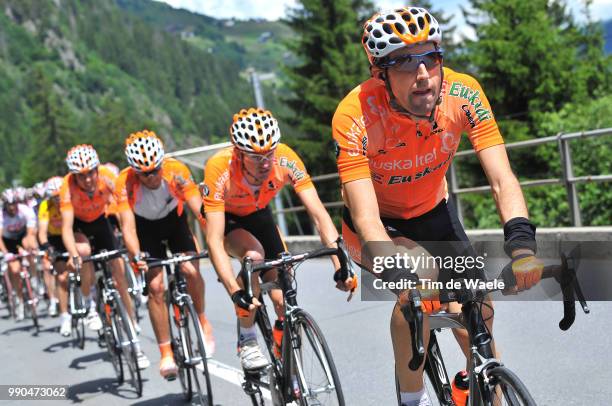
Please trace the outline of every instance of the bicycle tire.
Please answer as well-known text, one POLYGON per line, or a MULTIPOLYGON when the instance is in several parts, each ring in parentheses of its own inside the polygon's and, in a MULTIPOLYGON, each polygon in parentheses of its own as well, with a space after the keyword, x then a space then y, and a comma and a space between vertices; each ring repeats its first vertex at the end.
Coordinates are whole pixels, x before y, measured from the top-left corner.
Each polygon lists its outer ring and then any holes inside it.
POLYGON ((481 398, 477 400, 486 406, 492 405, 511 406, 537 406, 535 401, 524 384, 516 374, 504 366, 498 366, 486 371, 489 378, 489 383, 480 382, 479 387, 484 388, 479 390, 481 398), (502 392, 502 398, 499 397, 499 392, 502 392))
POLYGON ((81 310, 85 308, 83 300, 82 293, 79 287, 74 284, 72 284, 70 288, 70 295, 69 302, 74 309, 76 313, 72 315, 72 327, 74 340, 73 345, 83 350, 85 345, 85 339, 84 322, 83 318, 81 314, 81 310))
POLYGON ((184 344, 181 335, 181 325, 179 306, 172 303, 168 303, 168 309, 170 330, 170 340, 174 358, 178 368, 178 376, 181 386, 184 400, 189 402, 192 398, 192 388, 191 373, 189 368, 185 362, 186 357, 185 356, 184 344), (177 313, 175 313, 175 306, 177 306, 176 308, 177 313))
POLYGON ((303 406, 324 405, 334 405, 343 406, 345 403, 338 373, 324 335, 312 316, 301 308, 294 313, 294 319, 288 332, 292 335, 290 340, 282 345, 292 345, 292 371, 297 373, 300 392, 298 398, 299 404, 303 406), (312 366, 305 364, 310 361, 304 357, 308 345, 313 352, 312 366), (319 369, 318 376, 315 375, 315 369, 319 369), (294 344, 298 342, 298 349, 294 344))
POLYGON ((33 291, 28 273, 22 280, 24 302, 26 302, 25 298, 27 297, 27 302, 29 309, 30 316, 33 322, 35 330, 35 335, 38 335, 40 331, 40 326, 38 321, 37 308, 37 304, 38 300, 33 291))
POLYGON ((204 405, 213 406, 213 401, 212 388, 203 337, 203 333, 197 313, 191 297, 186 296, 184 304, 181 309, 185 318, 185 328, 186 333, 194 332, 194 338, 187 334, 189 347, 188 347, 194 356, 203 358, 201 361, 203 369, 202 373, 206 384, 206 402, 204 402, 204 398, 198 376, 199 373, 196 365, 192 366, 194 386, 197 387, 200 404, 204 405), (193 347, 194 341, 197 346, 196 348, 193 347))
POLYGON ((102 332, 107 352, 116 375, 118 384, 122 384, 124 381, 124 373, 122 356, 119 345, 120 341, 119 332, 115 329, 115 325, 112 320, 110 305, 107 305, 103 300, 102 293, 103 285, 100 279, 98 282, 97 297, 98 312, 102 321, 102 332))
POLYGON ((113 297, 114 305, 113 320, 119 327, 119 331, 123 329, 120 344, 121 351, 127 365, 131 383, 137 393, 138 397, 142 397, 143 384, 141 375, 137 360, 138 360, 135 330, 126 308, 118 292, 114 292, 113 297))

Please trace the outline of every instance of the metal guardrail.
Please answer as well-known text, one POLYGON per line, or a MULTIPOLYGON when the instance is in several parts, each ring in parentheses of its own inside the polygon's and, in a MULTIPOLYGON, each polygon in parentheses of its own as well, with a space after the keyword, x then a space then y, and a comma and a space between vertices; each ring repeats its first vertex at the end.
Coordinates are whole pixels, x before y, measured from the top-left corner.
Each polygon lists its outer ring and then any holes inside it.
MULTIPOLYGON (((520 182, 521 187, 532 187, 548 185, 565 185, 572 218, 572 225, 576 227, 582 226, 582 221, 578 195, 576 188, 577 183, 604 182, 612 181, 612 174, 592 175, 575 177, 573 173, 573 164, 569 141, 581 138, 591 138, 612 135, 612 128, 603 129, 563 134, 507 144, 506 149, 514 149, 530 147, 551 143, 558 143, 562 164, 562 176, 558 178, 550 178, 524 181, 520 182)), ((449 193, 455 202, 460 220, 463 222, 462 208, 460 195, 468 193, 483 193, 490 190, 490 185, 462 188, 458 187, 456 168, 454 163, 450 165, 447 177, 449 188, 449 193)), ((337 173, 331 173, 312 177, 313 182, 320 182, 339 178, 337 173)), ((279 214, 296 213, 305 210, 304 206, 294 206, 274 211, 279 214)), ((455 158, 470 156, 477 153, 472 149, 456 152, 455 158)), ((342 200, 324 203, 325 208, 336 208, 344 206, 342 200)))

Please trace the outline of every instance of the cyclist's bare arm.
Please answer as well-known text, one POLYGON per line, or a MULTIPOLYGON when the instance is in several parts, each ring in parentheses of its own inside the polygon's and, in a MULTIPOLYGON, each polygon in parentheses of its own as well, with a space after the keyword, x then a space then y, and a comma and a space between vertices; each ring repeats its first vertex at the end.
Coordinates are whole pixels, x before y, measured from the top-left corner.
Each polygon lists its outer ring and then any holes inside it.
POLYGON ((41 244, 44 244, 48 242, 48 236, 47 234, 49 221, 47 220, 39 220, 38 227, 38 239, 41 244))
POLYGON ((207 230, 206 235, 206 242, 209 250, 209 254, 213 265, 221 281, 229 294, 231 295, 240 289, 235 277, 229 256, 225 250, 224 243, 225 217, 225 212, 219 211, 206 213, 207 230))
POLYGON ((5 245, 2 238, 1 237, 3 233, 3 227, 0 227, 0 251, 5 254, 8 253, 8 250, 5 245))
POLYGON ((196 218, 200 221, 200 225, 202 230, 205 235, 207 231, 206 223, 201 215, 200 211, 203 203, 201 198, 198 194, 197 196, 192 196, 186 199, 186 203, 196 218))
POLYGON ((523 217, 528 218, 528 212, 524 197, 519 183, 511 168, 504 144, 490 147, 477 152, 478 158, 491 186, 493 196, 496 203, 502 224, 515 217, 523 217))
POLYGON ((36 236, 36 228, 34 227, 28 227, 26 233, 26 235, 23 240, 24 245, 26 249, 36 249, 38 246, 38 244, 36 236))
POLYGON ((74 212, 71 210, 61 210, 62 224, 62 239, 65 247, 71 258, 79 255, 76 245, 76 242, 73 230, 74 218, 74 212))
POLYGON ((364 241, 391 241, 385 230, 380 218, 380 213, 374 188, 371 179, 359 179, 343 184, 343 194, 350 211, 353 223, 360 238, 364 241))
POLYGON ((123 238, 127 249, 129 253, 132 258, 140 253, 140 246, 136 231, 135 218, 134 213, 130 210, 122 210, 119 215, 123 238))

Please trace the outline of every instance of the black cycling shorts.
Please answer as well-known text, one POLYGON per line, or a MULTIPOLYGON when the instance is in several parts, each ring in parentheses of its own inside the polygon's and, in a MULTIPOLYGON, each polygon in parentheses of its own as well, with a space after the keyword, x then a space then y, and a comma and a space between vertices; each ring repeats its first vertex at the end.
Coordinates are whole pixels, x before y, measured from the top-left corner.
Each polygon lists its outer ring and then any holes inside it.
MULTIPOLYGON (((66 249, 64 245, 63 240, 61 236, 53 235, 48 235, 48 241, 50 245, 56 253, 62 253, 66 252, 66 249)), ((58 258, 57 261, 66 261, 66 259, 60 258, 58 258)))
POLYGON ((26 236, 26 232, 24 231, 16 238, 15 239, 2 237, 4 243, 6 247, 9 252, 15 254, 19 254, 18 247, 19 246, 21 246, 23 238, 26 236))
MULTIPOLYGON (((477 257, 476 253, 469 241, 464 229, 458 218, 452 201, 447 202, 444 198, 438 205, 428 212, 420 216, 409 219, 403 219, 380 217, 389 237, 404 237, 416 242, 434 256, 445 257, 477 257)), ((445 282, 451 278, 486 279, 484 269, 473 268, 464 273, 458 273, 453 269, 447 269, 441 268, 439 281, 445 282)), ((343 234, 347 231, 356 234, 348 208, 344 207, 343 214, 343 234)))
POLYGON ((105 215, 102 215, 92 222, 85 222, 76 218, 74 220, 73 229, 75 232, 79 232, 85 235, 89 240, 92 247, 92 252, 97 252, 101 250, 106 250, 111 251, 119 248, 119 243, 114 233, 110 222, 105 215))
POLYGON ((135 214, 136 224, 136 229, 141 251, 148 253, 153 258, 166 258, 166 245, 172 253, 179 253, 196 252, 196 246, 193 235, 189 227, 187 220, 187 215, 184 211, 179 217, 176 208, 165 217, 157 220, 149 220, 135 214))
POLYGON ((264 255, 266 259, 277 259, 279 255, 287 250, 279 230, 275 223, 271 209, 267 207, 245 216, 239 216, 226 212, 225 215, 225 229, 224 234, 227 235, 234 230, 239 229, 244 229, 253 235, 261 244, 264 250, 264 255))

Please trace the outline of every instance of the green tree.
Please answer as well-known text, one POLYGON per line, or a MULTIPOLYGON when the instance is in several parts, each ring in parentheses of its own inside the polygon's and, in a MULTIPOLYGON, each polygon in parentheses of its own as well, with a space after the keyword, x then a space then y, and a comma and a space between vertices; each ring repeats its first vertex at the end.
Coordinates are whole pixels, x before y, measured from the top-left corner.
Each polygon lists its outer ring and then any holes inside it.
POLYGON ((362 22, 373 13, 370 1, 359 0, 340 0, 336 1, 314 0, 301 0, 298 7, 290 10, 287 23, 294 31, 297 36, 287 46, 298 59, 297 65, 286 67, 284 71, 288 78, 288 86, 291 92, 287 102, 296 114, 292 117, 287 117, 287 122, 299 136, 293 143, 299 150, 311 173, 318 174, 336 171, 331 134, 331 121, 337 105, 350 90, 369 77, 367 60, 361 44, 362 22))
POLYGON ((125 166, 124 143, 125 139, 130 133, 144 129, 157 130, 155 123, 148 119, 143 118, 134 107, 129 105, 126 101, 109 96, 101 102, 101 113, 95 117, 88 133, 88 141, 95 147, 102 162, 112 162, 121 168, 125 166))
POLYGON ((39 65, 34 67, 30 75, 28 86, 29 104, 33 112, 33 121, 30 147, 21 167, 21 177, 24 184, 28 185, 66 172, 65 159, 67 150, 77 143, 77 134, 75 128, 76 118, 69 108, 53 90, 53 84, 43 66, 39 65))

